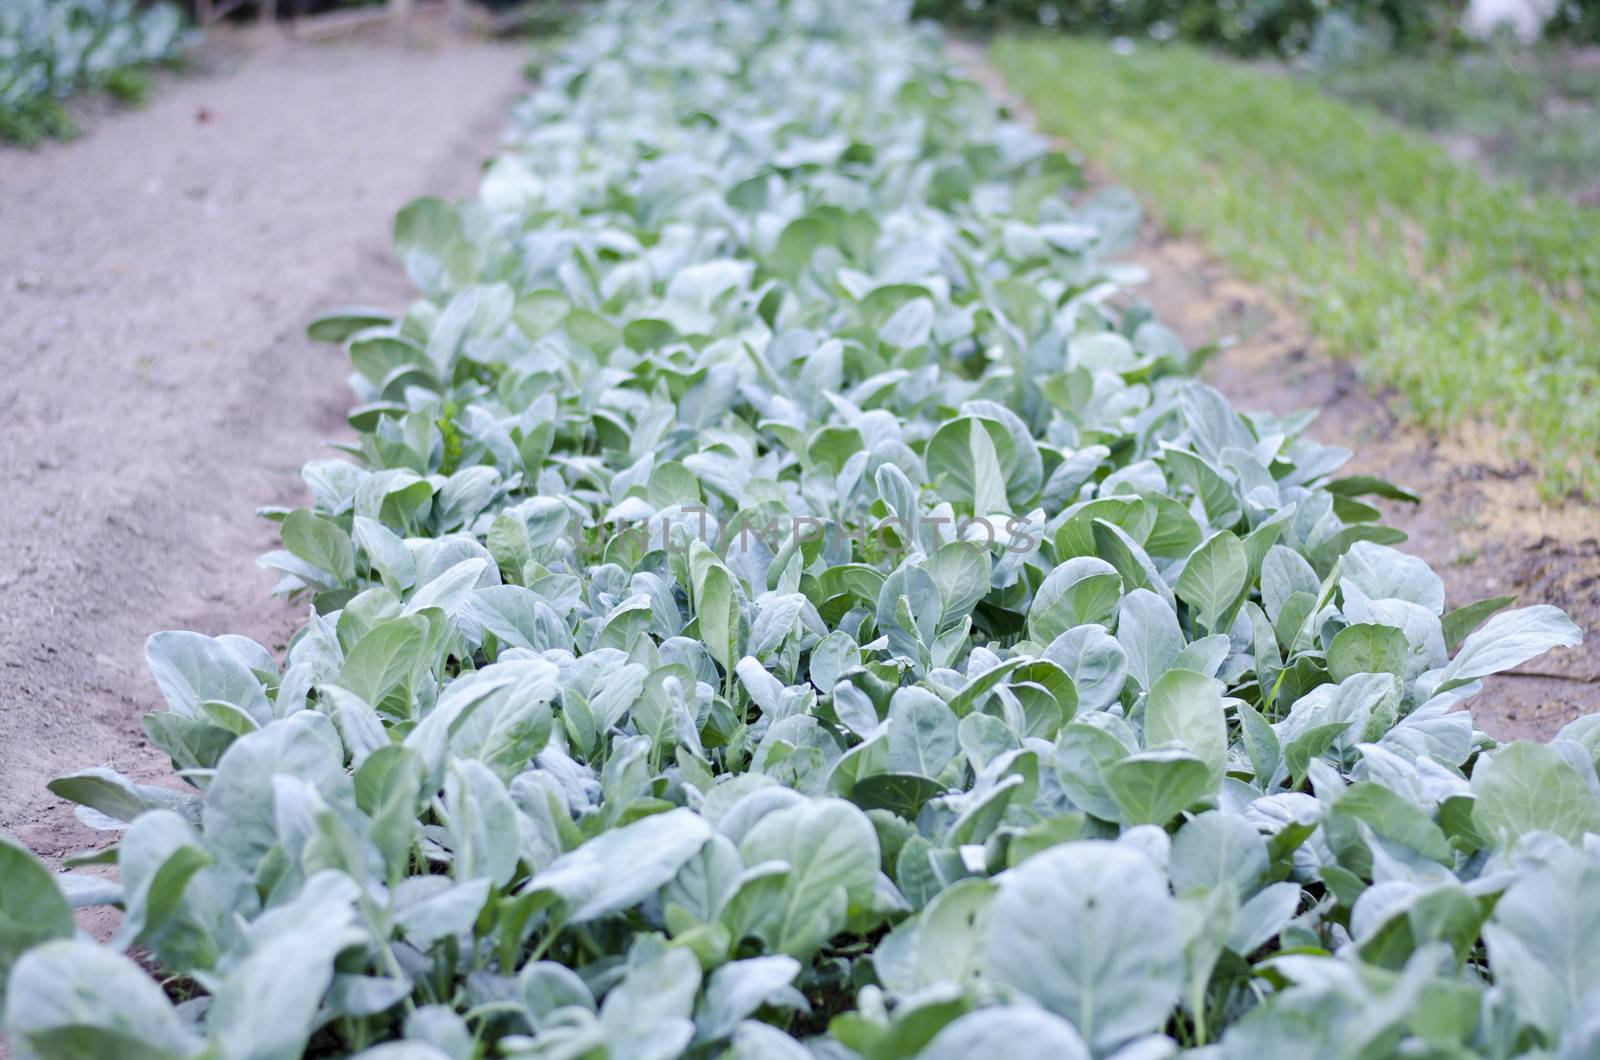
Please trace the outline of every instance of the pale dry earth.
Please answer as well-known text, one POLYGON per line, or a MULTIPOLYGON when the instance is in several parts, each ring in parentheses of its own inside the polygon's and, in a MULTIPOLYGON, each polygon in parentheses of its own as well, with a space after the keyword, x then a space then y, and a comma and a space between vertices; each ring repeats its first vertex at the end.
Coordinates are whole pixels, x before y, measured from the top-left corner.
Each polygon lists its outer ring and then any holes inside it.
MULTIPOLYGON (((1344 472, 1378 475, 1408 488, 1423 498, 1420 506, 1379 502, 1387 523, 1411 535, 1401 548, 1427 560, 1444 579, 1451 607, 1498 595, 1517 595, 1519 604, 1549 603, 1563 608, 1584 631, 1585 643, 1573 649, 1558 649, 1512 673, 1491 678, 1470 705, 1477 726, 1499 739, 1549 739, 1570 719, 1600 710, 1600 511, 1579 502, 1551 503, 1540 497, 1531 466, 1510 457, 1491 431, 1469 425, 1444 433, 1424 431, 1396 415, 1394 396, 1369 389, 1352 363, 1333 358, 1286 302, 1260 286, 1244 282, 1195 242, 1164 233, 1158 219, 1147 220, 1136 243, 1123 256, 1149 273, 1137 294, 1194 349, 1220 342, 1223 348, 1208 361, 1202 378, 1223 392, 1237 408, 1281 414, 1308 408, 1320 410, 1309 436, 1354 452, 1344 472)), ((1015 117, 1033 119, 980 48, 959 41, 950 45, 951 58, 997 95, 1015 117)), ((1090 149, 1081 152, 1092 182, 1105 184, 1090 149)))
POLYGON ((43 788, 50 776, 103 764, 150 782, 172 783, 169 763, 147 743, 138 718, 161 704, 143 661, 144 638, 162 628, 245 634, 277 651, 300 618, 299 609, 267 598, 273 581, 252 560, 277 544, 275 528, 254 515, 259 504, 304 503, 299 465, 329 452, 324 440, 346 436, 346 362, 340 349, 307 340, 305 322, 327 307, 356 303, 404 308, 410 289, 388 253, 391 218, 413 196, 469 194, 518 91, 525 49, 418 34, 408 47, 396 41, 295 42, 274 31, 244 36, 214 32, 188 74, 162 78, 147 109, 88 108, 82 138, 30 152, 0 148, 0 606, 0 828, 51 859, 103 841, 43 788))

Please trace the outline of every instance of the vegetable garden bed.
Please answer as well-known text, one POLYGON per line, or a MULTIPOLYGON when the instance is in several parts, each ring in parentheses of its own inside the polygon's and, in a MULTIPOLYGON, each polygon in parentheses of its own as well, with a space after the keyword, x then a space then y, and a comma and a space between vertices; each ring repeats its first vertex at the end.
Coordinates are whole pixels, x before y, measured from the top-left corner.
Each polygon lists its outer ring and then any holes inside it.
POLYGON ((1189 375, 1194 360, 1160 323, 1113 308, 1125 271, 1104 264, 1138 219, 1125 196, 1064 197, 1074 169, 943 65, 935 35, 901 25, 891 4, 616 4, 570 42, 515 119, 475 203, 414 202, 396 220, 396 244, 421 295, 405 315, 346 311, 312 325, 351 355, 358 445, 304 469, 314 506, 281 513, 284 549, 262 558, 312 609, 282 662, 246 638, 157 633, 147 654, 168 706, 145 723, 189 789, 146 787, 94 768, 51 785, 118 842, 86 860, 117 864, 121 881, 50 873, 21 848, 0 840, 0 960, 7 1032, 22 1055, 964 1057, 1002 1048, 1014 1056, 1483 1055, 1592 1051, 1597 970, 1581 929, 1600 888, 1594 718, 1576 721, 1552 745, 1494 745, 1459 708, 1485 677, 1580 636, 1554 607, 1447 606, 1441 582, 1359 498, 1397 488, 1337 473, 1348 454, 1301 438, 1306 418, 1241 417, 1189 375), (111 902, 126 913, 109 945, 74 937, 72 907, 111 902), (164 992, 124 950, 164 969, 164 992))

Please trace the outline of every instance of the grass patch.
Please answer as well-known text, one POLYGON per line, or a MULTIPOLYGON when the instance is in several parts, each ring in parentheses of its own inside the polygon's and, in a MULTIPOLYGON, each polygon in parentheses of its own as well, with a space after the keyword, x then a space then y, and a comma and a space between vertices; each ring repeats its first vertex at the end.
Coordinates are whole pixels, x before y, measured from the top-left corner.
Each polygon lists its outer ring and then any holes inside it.
POLYGON ((1156 207, 1171 230, 1197 237, 1246 276, 1289 293, 1333 353, 1359 359, 1371 383, 1396 388, 1412 415, 1434 427, 1481 419, 1498 426, 1514 454, 1537 462, 1546 492, 1600 494, 1600 213, 1514 183, 1493 185, 1422 136, 1398 128, 1369 109, 1326 96, 1310 83, 1225 61, 1188 46, 1146 47, 1121 57, 1100 41, 1014 35, 995 42, 995 59, 1013 87, 1023 94, 1043 125, 1156 207))
POLYGON ((26 97, 13 102, 0 104, 0 143, 12 143, 25 147, 31 147, 46 139, 70 140, 78 131, 62 104, 50 97, 26 97))
MULTIPOLYGON (((67 107, 62 101, 49 96, 29 96, 7 103, 0 103, 0 143, 11 143, 23 147, 33 147, 46 140, 69 140, 77 136, 79 130, 67 107)), ((148 68, 136 66, 127 66, 114 69, 105 74, 97 87, 121 105, 139 107, 147 103, 153 90, 154 77, 148 68)))
POLYGON ((1322 88, 1343 98, 1376 108, 1399 122, 1437 134, 1468 141, 1493 175, 1525 179, 1533 187, 1600 205, 1593 197, 1600 191, 1600 66, 1578 63, 1561 51, 1467 53, 1426 58, 1390 57, 1357 68, 1326 73, 1318 79, 1322 88))
POLYGON ((119 67, 107 74, 103 87, 117 101, 126 105, 141 106, 147 103, 153 88, 153 77, 147 69, 135 66, 119 67))

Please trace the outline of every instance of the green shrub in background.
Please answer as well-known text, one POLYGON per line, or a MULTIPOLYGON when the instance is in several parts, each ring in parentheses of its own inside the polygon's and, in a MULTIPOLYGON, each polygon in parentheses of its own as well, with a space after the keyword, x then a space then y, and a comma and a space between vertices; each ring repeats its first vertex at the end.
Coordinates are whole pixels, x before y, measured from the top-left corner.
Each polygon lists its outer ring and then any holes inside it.
POLYGON ((1273 53, 1295 56, 1311 47, 1321 25, 1332 18, 1396 47, 1413 47, 1448 38, 1454 33, 1458 5, 1442 0, 916 0, 915 11, 920 15, 979 30, 1035 24, 1069 31, 1152 35, 1160 39, 1178 37, 1246 54, 1273 53))
POLYGON ((0 139, 29 144, 45 138, 70 136, 74 129, 60 102, 69 95, 86 90, 105 90, 122 100, 139 101, 149 92, 148 65, 178 58, 186 37, 185 18, 178 8, 165 3, 141 9, 130 0, 5 0, 0 3, 0 139))
POLYGON ((1571 0, 1562 4, 1545 29, 1546 38, 1563 39, 1578 43, 1600 43, 1600 0, 1571 0))
MULTIPOLYGON (((1154 36, 1158 39, 1181 38, 1243 54, 1322 55, 1331 63, 1361 58, 1375 50, 1411 50, 1434 45, 1460 43, 1459 25, 1467 0, 915 0, 914 13, 960 27, 985 31, 1035 25, 1075 32, 1154 36)), ((1545 37, 1577 43, 1600 42, 1600 0, 1571 0, 1558 6, 1545 27, 1545 37)))

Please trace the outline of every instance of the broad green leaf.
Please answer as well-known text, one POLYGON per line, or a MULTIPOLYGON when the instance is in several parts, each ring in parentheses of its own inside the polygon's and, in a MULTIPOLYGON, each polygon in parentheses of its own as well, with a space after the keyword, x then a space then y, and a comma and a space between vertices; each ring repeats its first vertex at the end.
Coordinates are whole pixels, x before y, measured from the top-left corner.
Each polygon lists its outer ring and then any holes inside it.
MULTIPOLYGON (((717 563, 709 563, 696 585, 695 611, 700 635, 714 659, 730 672, 735 656, 735 645, 739 630, 739 612, 737 594, 732 577, 726 568, 717 563)), ((696 547, 704 548, 696 541, 696 547)))
POLYGON ((370 328, 388 325, 391 321, 391 316, 386 310, 364 307, 347 307, 328 311, 313 319, 307 326, 307 335, 316 342, 341 343, 357 332, 370 328))
POLYGON ((203 814, 204 831, 210 844, 226 859, 251 874, 278 840, 273 804, 273 779, 276 774, 286 774, 304 780, 332 802, 342 801, 353 785, 345 771, 337 739, 326 719, 310 712, 302 712, 236 740, 218 763, 216 777, 207 791, 203 814))
POLYGON ((769 1024, 753 1020, 746 1020, 739 1024, 725 1055, 729 1060, 810 1060, 815 1055, 798 1041, 769 1024))
POLYGON ((374 706, 380 705, 392 691, 407 691, 412 674, 419 669, 419 657, 428 634, 428 621, 418 614, 391 619, 376 626, 358 641, 346 657, 336 682, 374 706))
POLYGON ((742 1021, 764 1005, 804 1009, 809 1006, 803 996, 791 984, 802 969, 799 962, 787 956, 766 956, 731 962, 719 968, 710 976, 696 1017, 697 1039, 716 1040, 730 1036, 742 1021))
POLYGON ((1028 630, 1031 638, 1041 644, 1049 644, 1070 629, 1087 624, 1108 624, 1122 597, 1122 579, 1114 567, 1102 560, 1092 557, 1073 557, 1051 571, 1034 595, 1028 614, 1028 630))
POLYGON ((505 886, 515 873, 520 854, 520 845, 508 842, 506 837, 518 834, 519 827, 516 809, 500 778, 483 763, 470 760, 456 760, 447 769, 444 796, 444 823, 452 856, 452 873, 459 882, 487 875, 496 886, 505 886))
POLYGON ((393 903, 395 923, 404 938, 422 951, 430 949, 441 940, 464 934, 472 928, 487 901, 493 882, 485 875, 461 883, 444 876, 412 876, 402 881, 395 893, 393 903))
POLYGON ((1341 629, 1328 648, 1327 659, 1330 676, 1338 683, 1357 673, 1391 673, 1398 677, 1404 676, 1410 654, 1410 648, 1403 630, 1394 626, 1371 623, 1358 623, 1341 629))
POLYGON ((989 935, 989 919, 997 888, 993 881, 971 878, 958 881, 935 896, 920 916, 914 943, 915 978, 918 989, 946 982, 964 989, 977 986, 985 975, 985 942, 989 935))
POLYGON ((1158 749, 1173 747, 1190 753, 1207 766, 1210 787, 1220 785, 1227 758, 1227 727, 1223 712, 1221 683, 1190 670, 1174 669, 1163 673, 1150 688, 1145 707, 1145 741, 1147 748, 1158 749))
POLYGON ((938 697, 920 688, 907 688, 897 692, 891 702, 888 721, 888 767, 889 771, 937 778, 960 750, 957 732, 957 719, 953 711, 938 697))
POLYGON ((331 575, 332 585, 337 586, 351 581, 355 576, 354 549, 349 535, 333 521, 305 509, 299 509, 290 513, 281 526, 285 548, 298 558, 331 575))
POLYGON ((1436 614, 1443 614, 1445 595, 1443 582, 1422 559, 1370 541, 1356 541, 1342 557, 1341 570, 1342 578, 1358 586, 1369 597, 1375 600, 1395 599, 1417 604, 1436 614))
POLYGON ((703 818, 687 809, 679 809, 647 817, 603 833, 563 856, 532 878, 520 893, 536 899, 552 899, 560 902, 562 923, 578 924, 634 906, 666 882, 710 838, 711 830, 703 818))
POLYGON ((1248 557, 1238 538, 1228 531, 1221 531, 1208 539, 1189 556, 1175 587, 1178 597, 1198 610, 1200 623, 1210 632, 1222 631, 1223 624, 1229 619, 1247 584, 1250 571, 1248 557))
POLYGON ((1516 597, 1507 595, 1487 598, 1446 612, 1442 618, 1443 633, 1447 650, 1455 651, 1468 634, 1472 633, 1485 619, 1515 602, 1516 597))
POLYGON ((272 717, 272 711, 260 682, 243 659, 215 639, 194 632, 165 632, 153 635, 146 643, 146 660, 160 687, 169 710, 186 718, 196 718, 203 702, 213 700, 230 703, 243 709, 258 722, 264 723, 272 717))
POLYGON ((700 968, 690 952, 683 949, 669 949, 630 970, 624 979, 606 997, 600 1009, 600 1025, 607 1042, 607 1054, 635 1057, 645 1060, 668 1060, 679 1055, 692 1038, 695 1028, 690 1017, 701 980, 700 968))
POLYGON ((1069 843, 1038 854, 999 878, 1000 888, 991 908, 986 973, 997 982, 1025 993, 1070 1022, 1092 1047, 1099 1050, 1163 1026, 1178 998, 1182 971, 1182 945, 1177 932, 1175 908, 1162 872, 1140 853, 1104 842, 1069 843))
POLYGON ((1472 784, 1474 796, 1473 821, 1479 833, 1494 840, 1500 848, 1509 848, 1524 834, 1537 831, 1551 832, 1577 844, 1588 833, 1600 834, 1600 796, 1592 770, 1586 777, 1577 765, 1553 748, 1519 740, 1496 751, 1474 769, 1472 784))
POLYGON ((1173 841, 1168 870, 1174 890, 1180 894, 1189 890, 1214 890, 1226 884, 1231 884, 1239 895, 1252 893, 1270 868, 1266 842, 1244 816, 1216 811, 1209 811, 1196 816, 1178 830, 1173 841))
POLYGON ((908 819, 914 819, 923 804, 942 793, 946 789, 939 782, 925 776, 903 773, 878 773, 862 777, 850 788, 849 799, 862 809, 884 809, 908 819))
POLYGON ((0 836, 0 1011, 4 1011, 6 981, 13 966, 26 950, 51 939, 71 938, 75 929, 71 906, 56 885, 47 869, 25 848, 7 837, 0 836))
POLYGON ((1368 475, 1353 475, 1328 481, 1324 487, 1328 492, 1343 496, 1353 496, 1374 495, 1393 500, 1419 505, 1421 499, 1416 493, 1377 477, 1368 475))
POLYGON ((994 443, 983 421, 974 418, 970 421, 969 432, 971 452, 971 470, 973 485, 972 503, 974 515, 980 518, 987 518, 996 513, 1009 512, 1010 506, 1006 496, 1005 479, 994 443))
POLYGON ((1100 728, 1080 722, 1064 726, 1058 734, 1056 748, 1056 768, 1060 784, 1073 803, 1088 813, 1107 821, 1119 820, 1120 809, 1108 786, 1106 774, 1112 765, 1126 757, 1131 752, 1114 735, 1100 728))
POLYGON ((761 911, 755 930, 774 950, 808 960, 826 941, 843 928, 851 909, 864 906, 872 893, 880 854, 876 834, 866 815, 855 806, 837 799, 810 800, 767 814, 748 832, 739 849, 747 866, 769 861, 785 862, 790 868, 780 897, 761 911))
POLYGON ((918 1055, 923 1060, 965 1060, 977 1056, 1003 1055, 1014 1060, 1088 1060, 1091 1055, 1081 1036, 1070 1022, 1035 1008, 1017 1005, 980 1009, 956 1019, 941 1029, 918 1055))
POLYGON ((202 1044, 179 1017, 157 983, 130 959, 87 940, 66 939, 47 942, 28 951, 14 967, 6 1000, 5 1028, 12 1041, 40 1055, 176 1057, 198 1056, 202 1044))
MULTIPOLYGON (((1079 710, 1083 712, 1101 711, 1117 701, 1128 675, 1129 657, 1119 640, 1111 636, 1099 626, 1089 625, 1072 628, 1046 646, 1043 657, 1059 666, 1071 678, 1077 693, 1079 710)), ((1147 666, 1147 659, 1141 654, 1140 666, 1147 666)))
POLYGON ((1562 849, 1541 864, 1521 873, 1495 904, 1493 915, 1483 930, 1491 970, 1512 998, 1518 1015, 1553 1041, 1589 1009, 1600 986, 1600 954, 1591 942, 1600 926, 1600 865, 1589 851, 1562 849))
POLYGON ((927 561, 927 570, 939 590, 943 605, 940 624, 946 627, 968 614, 990 591, 991 562, 988 550, 978 543, 953 541, 938 549, 927 561))
POLYGON ((228 974, 213 997, 207 1022, 220 1048, 228 1054, 267 1058, 291 1058, 302 1054, 313 1029, 316 1012, 333 977, 335 957, 344 949, 364 943, 371 937, 358 925, 354 904, 359 890, 354 881, 331 870, 310 878, 297 898, 266 913, 252 925, 249 953, 228 974))
POLYGON ((1515 667, 1555 647, 1569 647, 1582 643, 1582 631, 1558 609, 1546 604, 1495 614, 1477 631, 1465 637, 1457 654, 1444 669, 1435 690, 1436 694, 1492 674, 1515 667))
POLYGON ((200 810, 194 795, 168 788, 137 784, 112 770, 96 767, 57 777, 46 785, 52 794, 90 808, 117 821, 131 822, 144 812, 154 809, 169 809, 194 819, 200 810))
POLYGON ((1452 858, 1451 849, 1444 833, 1426 812, 1396 792, 1372 781, 1359 781, 1342 790, 1332 802, 1331 812, 1358 818, 1367 824, 1380 836, 1404 844, 1423 856, 1447 864, 1452 858))
POLYGON ((929 478, 945 499, 953 503, 964 502, 972 507, 974 514, 981 516, 1009 510, 1005 495, 1002 452, 1011 450, 1012 441, 1003 424, 995 420, 977 416, 964 416, 944 422, 929 440, 924 455, 929 478), (999 507, 987 507, 997 496, 1001 499, 999 507), (981 432, 988 437, 980 439, 975 432, 981 432))
POLYGON ((934 316, 934 307, 932 301, 926 298, 915 298, 900 306, 879 329, 878 336, 880 341, 889 346, 904 349, 923 346, 927 343, 931 333, 934 316))
POLYGON ((1171 666, 1184 645, 1184 639, 1175 614, 1170 606, 1157 595, 1143 589, 1136 589, 1123 599, 1117 624, 1116 639, 1126 654, 1128 674, 1145 690, 1149 690, 1157 679, 1171 666))
POLYGON ((1119 820, 1126 824, 1163 824, 1213 790, 1211 768, 1201 759, 1182 751, 1158 750, 1131 755, 1105 767, 1103 771, 1104 784, 1116 804, 1119 820))

